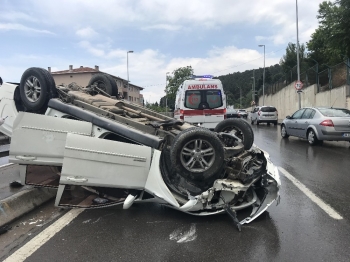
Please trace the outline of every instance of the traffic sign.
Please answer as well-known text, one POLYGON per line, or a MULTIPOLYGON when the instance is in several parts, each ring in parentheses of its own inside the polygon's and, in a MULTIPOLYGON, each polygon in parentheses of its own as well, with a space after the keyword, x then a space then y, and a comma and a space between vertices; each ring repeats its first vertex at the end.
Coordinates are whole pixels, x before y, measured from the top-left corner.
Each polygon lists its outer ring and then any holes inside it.
POLYGON ((301 90, 303 86, 303 83, 299 80, 295 82, 295 89, 297 90, 301 90))

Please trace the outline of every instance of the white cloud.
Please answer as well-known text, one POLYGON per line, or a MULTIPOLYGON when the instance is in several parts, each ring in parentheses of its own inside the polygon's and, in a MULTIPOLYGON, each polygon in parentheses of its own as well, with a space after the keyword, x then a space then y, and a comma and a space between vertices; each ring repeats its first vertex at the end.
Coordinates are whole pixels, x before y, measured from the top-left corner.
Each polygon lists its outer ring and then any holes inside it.
MULTIPOLYGON (((267 29, 275 29, 274 37, 276 44, 280 43, 282 38, 292 40, 295 33, 295 2, 286 0, 274 1, 269 2, 258 0, 250 1, 249 3, 245 0, 238 0, 234 1, 228 0, 195 0, 191 1, 185 0, 170 1, 152 0, 145 1, 127 0, 109 0, 103 1, 103 5, 99 2, 88 2, 84 0, 68 1, 69 0, 55 1, 37 1, 33 0, 22 3, 26 6, 30 6, 31 10, 35 10, 36 18, 40 17, 42 22, 46 24, 55 26, 59 25, 69 27, 78 24, 86 24, 87 19, 96 29, 119 28, 127 26, 158 30, 177 30, 183 28, 195 30, 207 28, 219 28, 223 26, 231 25, 241 26, 247 24, 266 24, 267 29), (60 12, 56 12, 63 6, 65 6, 65 16, 63 20, 60 12), (280 35, 284 37, 277 37, 280 35)), ((304 31, 317 26, 317 21, 315 18, 318 7, 322 0, 314 1, 303 1, 299 3, 299 23, 305 25, 300 27, 300 32, 302 36, 304 31)), ((29 16, 16 12, 17 17, 25 19, 29 16)), ((306 41, 309 39, 301 39, 301 41, 306 41)))
POLYGON ((158 25, 154 25, 142 27, 143 30, 151 30, 155 29, 171 31, 177 31, 182 29, 182 27, 177 25, 165 24, 156 24, 158 25))
POLYGON ((77 35, 82 38, 85 38, 90 39, 96 37, 98 34, 93 28, 89 27, 84 27, 86 28, 82 28, 76 31, 76 35, 77 35))
POLYGON ((49 34, 53 35, 55 34, 47 30, 44 30, 28 27, 21 24, 13 23, 0 23, 0 30, 7 31, 15 30, 20 31, 33 32, 43 34, 49 34))
POLYGON ((91 42, 85 41, 81 41, 80 43, 79 41, 79 46, 85 49, 91 54, 95 56, 102 57, 106 54, 105 53, 104 50, 99 49, 94 47, 89 43, 91 42))
MULTIPOLYGON (((180 67, 191 65, 196 74, 205 74, 222 75, 263 66, 263 49, 256 46, 260 44, 266 44, 266 66, 280 62, 281 53, 274 53, 269 50, 284 50, 288 42, 296 42, 295 9, 295 1, 285 0, 271 1, 253 0, 249 1, 243 0, 178 0, 174 1, 154 0, 141 1, 135 0, 106 0, 102 2, 81 0, 42 1, 32 0, 20 0, 16 1, 5 1, 3 15, 0 19, 0 31, 7 34, 0 43, 0 49, 6 48, 6 60, 1 60, 14 71, 4 70, 8 76, 21 75, 26 68, 34 65, 45 67, 50 66, 56 70, 67 69, 70 64, 89 66, 99 65, 101 70, 126 79, 127 75, 126 61, 128 49, 135 52, 129 55, 129 74, 131 83, 145 87, 143 92, 146 100, 157 101, 164 95, 165 73, 171 72, 180 67), (9 48, 14 43, 25 43, 29 36, 41 46, 27 45, 25 50, 27 59, 13 59, 19 56, 17 47, 9 48), (48 43, 44 37, 56 32, 57 41, 48 43), (12 30, 38 34, 11 34, 12 30), (64 17, 60 11, 64 5, 64 17), (192 41, 187 41, 190 35, 192 41)), ((299 1, 299 34, 301 43, 308 41, 317 24, 316 17, 318 6, 323 0, 299 1)))
POLYGON ((38 19, 35 17, 31 16, 28 14, 22 12, 16 11, 7 11, 1 13, 1 19, 7 21, 21 21, 38 22, 38 19))
MULTIPOLYGON (((243 49, 239 49, 233 46, 229 46, 222 48, 212 48, 205 57, 184 57, 174 58, 168 61, 166 56, 158 51, 149 49, 129 54, 129 78, 130 82, 145 88, 143 92, 145 100, 152 102, 160 101, 160 98, 164 96, 165 82, 166 72, 172 72, 179 67, 192 66, 195 74, 212 74, 217 76, 239 71, 244 71, 253 68, 263 67, 263 49, 260 54, 257 50, 243 49)), ((127 50, 118 50, 123 57, 118 61, 116 66, 108 67, 100 66, 100 70, 126 79, 127 74, 126 61, 126 54, 127 50)), ((279 57, 270 54, 266 56, 266 66, 273 65, 279 62, 279 57)))

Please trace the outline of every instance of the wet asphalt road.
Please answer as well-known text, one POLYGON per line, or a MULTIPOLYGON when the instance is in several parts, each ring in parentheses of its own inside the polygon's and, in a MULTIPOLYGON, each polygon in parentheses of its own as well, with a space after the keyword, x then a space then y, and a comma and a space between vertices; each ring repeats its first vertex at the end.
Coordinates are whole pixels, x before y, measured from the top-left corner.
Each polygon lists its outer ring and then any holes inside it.
POLYGON ((253 127, 255 135, 255 143, 264 150, 268 151, 274 164, 285 169, 345 218, 341 220, 333 219, 281 174, 281 202, 279 206, 273 205, 262 215, 251 223, 242 227, 242 232, 238 232, 227 215, 208 217, 196 217, 154 204, 134 204, 128 211, 118 208, 87 210, 81 214, 29 257, 25 261, 180 261, 349 261, 350 239, 349 207, 350 165, 349 159, 350 151, 348 143, 325 142, 323 146, 310 147, 305 140, 293 138, 282 140, 279 134, 279 127, 259 125, 253 127), (187 236, 188 242, 181 242, 181 236, 187 236))

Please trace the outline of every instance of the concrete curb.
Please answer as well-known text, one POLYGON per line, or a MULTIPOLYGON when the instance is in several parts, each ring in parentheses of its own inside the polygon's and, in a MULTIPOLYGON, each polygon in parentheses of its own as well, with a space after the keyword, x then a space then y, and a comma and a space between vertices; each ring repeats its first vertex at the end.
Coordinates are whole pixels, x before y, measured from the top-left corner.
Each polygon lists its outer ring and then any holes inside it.
POLYGON ((1 227, 9 223, 28 212, 33 210, 38 206, 46 202, 55 197, 57 191, 56 189, 42 188, 29 188, 31 189, 26 189, 22 191, 0 201, 0 227, 1 227))

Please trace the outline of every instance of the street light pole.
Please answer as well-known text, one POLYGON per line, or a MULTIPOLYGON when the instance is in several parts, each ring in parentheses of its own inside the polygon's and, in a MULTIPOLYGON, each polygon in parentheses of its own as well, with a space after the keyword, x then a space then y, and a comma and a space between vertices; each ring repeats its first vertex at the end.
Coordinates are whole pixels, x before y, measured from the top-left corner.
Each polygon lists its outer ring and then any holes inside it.
POLYGON ((264 96, 265 82, 265 45, 259 45, 259 47, 264 47, 264 63, 263 78, 263 107, 264 105, 264 96))
POLYGON ((170 72, 166 72, 166 78, 165 85, 166 99, 165 101, 166 105, 165 104, 166 110, 166 116, 168 111, 167 108, 167 97, 168 93, 167 82, 167 77, 170 72))
MULTIPOLYGON (((299 56, 299 44, 298 27, 298 0, 296 0, 296 23, 297 39, 297 71, 298 83, 300 80, 300 73, 299 56)), ((299 108, 300 110, 301 106, 301 90, 296 91, 298 92, 299 108)))
POLYGON ((127 100, 129 100, 129 78, 128 63, 128 55, 129 53, 133 53, 133 51, 128 51, 127 54, 127 84, 128 96, 127 100))
POLYGON ((253 77, 250 77, 253 79, 252 88, 253 90, 252 99, 255 103, 255 71, 253 68, 253 77))
POLYGON ((241 103, 242 98, 241 87, 239 87, 240 91, 240 110, 242 107, 242 101, 241 103))

